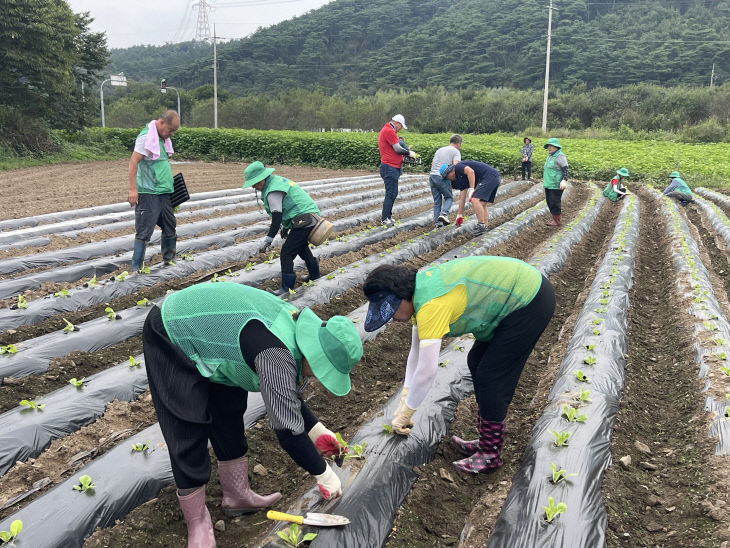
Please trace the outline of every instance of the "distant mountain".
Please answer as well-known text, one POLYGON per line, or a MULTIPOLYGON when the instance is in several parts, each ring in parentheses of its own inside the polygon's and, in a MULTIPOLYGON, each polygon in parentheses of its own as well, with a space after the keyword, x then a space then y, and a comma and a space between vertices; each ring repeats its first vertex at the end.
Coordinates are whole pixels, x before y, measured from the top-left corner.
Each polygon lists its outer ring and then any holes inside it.
MULTIPOLYGON (((543 84, 548 11, 545 0, 337 0, 307 14, 258 31, 249 37, 219 46, 219 85, 237 95, 313 87, 350 96, 386 89, 412 90, 434 85, 456 88, 489 87, 540 88, 543 84)), ((730 0, 668 0, 664 1, 608 0, 556 0, 553 16, 551 63, 551 87, 569 89, 576 85, 615 87, 635 83, 708 85, 713 62, 717 84, 730 80, 730 42, 721 43, 730 37, 730 0)), ((111 67, 133 78, 153 81, 165 76, 170 84, 189 89, 212 82, 212 46, 191 42, 159 47, 138 47, 112 51, 111 67)))

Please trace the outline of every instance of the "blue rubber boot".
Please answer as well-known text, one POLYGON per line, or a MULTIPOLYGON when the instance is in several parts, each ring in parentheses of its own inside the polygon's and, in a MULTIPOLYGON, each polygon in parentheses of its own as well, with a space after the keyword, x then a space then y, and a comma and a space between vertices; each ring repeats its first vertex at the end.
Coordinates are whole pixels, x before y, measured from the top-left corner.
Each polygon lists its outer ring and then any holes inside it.
POLYGON ((144 240, 135 239, 132 258, 131 267, 132 272, 136 272, 140 270, 144 262, 144 259, 147 242, 143 241, 144 240))
POLYGON ((285 295, 289 293, 289 289, 293 289, 296 282, 296 274, 290 273, 282 273, 282 283, 281 288, 276 290, 272 291, 273 294, 279 296, 285 295))
POLYGON ((161 251, 163 262, 167 265, 175 265, 174 259, 176 251, 176 237, 168 238, 161 238, 161 251))

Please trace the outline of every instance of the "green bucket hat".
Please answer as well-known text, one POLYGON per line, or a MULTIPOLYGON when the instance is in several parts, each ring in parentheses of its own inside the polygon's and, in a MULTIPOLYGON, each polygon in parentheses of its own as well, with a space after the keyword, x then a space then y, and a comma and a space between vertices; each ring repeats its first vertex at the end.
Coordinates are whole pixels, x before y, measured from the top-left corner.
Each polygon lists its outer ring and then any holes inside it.
POLYGON ((616 171, 617 174, 622 176, 623 177, 629 177, 629 171, 625 168, 623 167, 616 171))
POLYGON ((266 168, 261 161, 255 161, 248 166, 244 171, 244 183, 242 187, 244 189, 248 188, 266 178, 276 170, 273 168, 266 168))
POLYGON ((351 386, 349 374, 353 366, 361 359, 363 352, 363 346, 357 330, 352 321, 343 316, 334 316, 324 323, 310 308, 305 307, 300 313, 296 322, 296 342, 310 366, 314 375, 328 391, 338 396, 343 396, 350 392, 351 386))
POLYGON ((548 145, 552 145, 561 150, 561 146, 559 142, 558 138, 550 138, 544 146, 545 150, 546 149, 548 145))
POLYGON ((668 177, 671 178, 680 178, 680 176, 679 172, 675 171, 674 171, 670 173, 668 177))

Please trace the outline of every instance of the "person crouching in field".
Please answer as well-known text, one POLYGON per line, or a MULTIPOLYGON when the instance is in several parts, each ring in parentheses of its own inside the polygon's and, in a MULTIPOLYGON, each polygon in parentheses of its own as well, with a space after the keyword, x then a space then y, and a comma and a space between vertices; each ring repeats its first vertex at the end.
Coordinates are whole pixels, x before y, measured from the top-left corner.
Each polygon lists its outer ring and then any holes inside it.
POLYGON ((623 183, 623 179, 629 177, 629 171, 623 167, 616 171, 616 175, 603 190, 603 195, 613 202, 623 199, 628 194, 629 194, 627 189, 623 183))
POLYGON ((173 176, 168 157, 173 154, 171 138, 180 125, 179 114, 173 110, 168 110, 156 120, 151 121, 137 136, 134 149, 129 163, 128 174, 129 187, 128 202, 135 207, 135 239, 131 264, 131 271, 138 272, 143 266, 146 247, 154 230, 155 225, 159 225, 162 231, 161 244, 162 259, 167 264, 173 264, 176 250, 176 222, 171 201, 173 190, 173 176))
POLYGON ((663 194, 678 201, 685 208, 689 203, 693 202, 692 192, 690 188, 677 171, 673 171, 669 176, 671 180, 670 184, 664 189, 663 194))
POLYGON ((443 164, 449 165, 458 163, 461 159, 460 149, 462 145, 463 140, 461 136, 457 134, 453 134, 450 139, 449 145, 437 149, 433 156, 431 168, 429 175, 429 184, 431 189, 434 202, 433 218, 437 228, 450 224, 448 214, 453 203, 453 194, 451 182, 441 176, 440 169, 443 164))
POLYGON ((463 222, 463 212, 467 198, 472 203, 478 222, 474 230, 475 235, 479 235, 485 232, 489 217, 487 204, 493 203, 499 186, 502 180, 498 171, 491 166, 482 162, 466 160, 453 164, 443 164, 440 169, 441 176, 451 182, 453 187, 460 190, 460 196, 455 226, 460 226, 463 222))
POLYGON ((281 287, 273 293, 279 295, 287 294, 289 290, 294 288, 296 277, 294 270, 294 258, 298 255, 304 261, 309 273, 308 281, 320 278, 319 264, 309 248, 308 238, 317 221, 320 211, 310 196, 298 185, 288 179, 273 174, 275 168, 267 168, 259 161, 251 163, 245 170, 243 189, 251 187, 262 193, 262 200, 267 213, 272 219, 268 233, 264 239, 262 251, 269 247, 281 227, 281 237, 285 239, 280 255, 281 273, 281 287))
POLYGON ((502 465, 501 453, 504 437, 506 415, 525 362, 554 313, 555 295, 551 282, 535 268, 515 258, 491 256, 477 256, 452 260, 420 271, 406 266, 382 265, 368 275, 363 287, 364 294, 370 302, 364 327, 366 331, 374 331, 392 319, 403 322, 413 321, 411 345, 400 402, 392 420, 393 431, 408 436, 413 424, 412 417, 427 395, 437 372, 442 339, 472 333, 476 340, 466 359, 473 382, 478 409, 477 421, 478 439, 466 441, 454 436, 451 442, 467 457, 452 464, 457 470, 469 473, 487 472, 502 465))
POLYGON ((344 397, 351 389, 350 370, 362 357, 363 347, 357 330, 349 318, 335 315, 325 322, 308 308, 300 310, 267 292, 241 284, 224 282, 193 285, 168 296, 159 308, 154 306, 146 318, 142 335, 146 368, 152 400, 169 453, 179 501, 187 527, 189 548, 212 548, 216 546, 211 518, 205 503, 205 487, 210 478, 209 439, 218 461, 218 475, 223 493, 222 510, 228 517, 255 512, 277 503, 282 494, 258 495, 249 484, 248 446, 243 419, 249 392, 260 392, 270 424, 281 446, 296 464, 315 477, 322 498, 329 499, 342 495, 341 481, 321 455, 337 456, 341 448, 334 433, 326 428, 306 406, 301 397, 308 378, 315 377, 332 394, 344 397))

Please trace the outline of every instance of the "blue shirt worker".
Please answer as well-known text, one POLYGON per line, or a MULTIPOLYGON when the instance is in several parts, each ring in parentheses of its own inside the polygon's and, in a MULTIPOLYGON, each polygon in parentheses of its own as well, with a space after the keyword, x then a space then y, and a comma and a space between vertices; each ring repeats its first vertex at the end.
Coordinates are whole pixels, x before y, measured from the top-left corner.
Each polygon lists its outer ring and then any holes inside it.
POLYGON ((448 214, 453 203, 453 194, 451 182, 441 176, 440 169, 443 164, 449 165, 458 163, 461 159, 460 149, 463 141, 462 137, 457 134, 453 134, 450 139, 449 145, 440 148, 434 153, 429 176, 429 182, 434 202, 434 221, 437 227, 441 227, 450 224, 448 214))
POLYGON ((147 376, 153 403, 168 450, 179 502, 187 527, 189 548, 214 548, 216 544, 211 518, 206 505, 206 485, 210 479, 209 440, 218 461, 217 471, 222 493, 222 512, 229 517, 256 512, 277 502, 282 497, 279 492, 261 496, 250 486, 244 418, 249 392, 260 392, 269 422, 280 445, 298 466, 313 476, 324 500, 342 495, 342 483, 323 456, 338 456, 342 449, 334 433, 323 425, 303 401, 302 395, 308 381, 314 376, 331 395, 344 396, 351 390, 350 372, 362 356, 363 348, 358 332, 351 320, 343 316, 333 316, 326 323, 308 308, 300 310, 265 291, 242 284, 223 282, 197 284, 169 295, 159 308, 154 306, 146 318, 142 334, 147 376))
POLYGON ((385 325, 391 318, 400 322, 413 322, 411 345, 405 369, 405 378, 399 405, 391 421, 395 433, 408 435, 414 423, 412 417, 425 398, 436 377, 443 337, 454 337, 470 333, 476 338, 467 358, 479 410, 477 418, 478 439, 469 441, 454 436, 451 441, 466 458, 452 463, 457 470, 473 474, 488 472, 502 465, 502 449, 507 411, 523 368, 536 343, 552 317, 555 307, 555 293, 550 281, 532 266, 514 258, 491 256, 475 256, 451 260, 419 271, 403 265, 383 265, 373 270, 367 277, 363 287, 364 294, 370 302, 364 326, 366 331, 373 331, 385 325))
POLYGON ((294 270, 294 257, 300 256, 308 269, 309 275, 304 281, 315 280, 321 276, 317 259, 313 256, 308 239, 319 218, 320 211, 312 199, 299 185, 288 179, 273 174, 275 168, 266 168, 260 161, 252 162, 245 170, 243 189, 251 187, 262 193, 262 200, 267 213, 272 219, 268 233, 264 239, 262 251, 269 247, 281 227, 280 235, 285 241, 280 252, 280 260, 282 276, 280 289, 274 291, 275 295, 287 294, 289 290, 294 288, 296 277, 294 270))
POLYGON ((670 184, 663 190, 663 195, 676 199, 685 208, 689 203, 693 202, 692 192, 690 188, 677 171, 673 171, 668 176, 671 180, 670 184))
POLYGON ((165 264, 173 264, 176 250, 176 222, 171 201, 173 190, 173 176, 168 157, 174 153, 170 139, 180 126, 180 118, 176 111, 168 110, 156 120, 153 120, 141 130, 136 139, 128 170, 129 181, 128 202, 135 207, 135 239, 131 267, 132 272, 138 272, 143 266, 146 247, 152 235, 155 225, 159 225, 162 231, 161 246, 162 258, 165 264))
POLYGON ((488 221, 488 212, 487 203, 493 203, 499 186, 502 181, 500 174, 496 169, 489 165, 478 161, 469 160, 450 165, 443 164, 440 171, 443 178, 450 180, 453 187, 461 191, 455 225, 460 226, 463 222, 463 212, 467 198, 472 203, 478 222, 473 232, 477 235, 484 234, 488 221))

